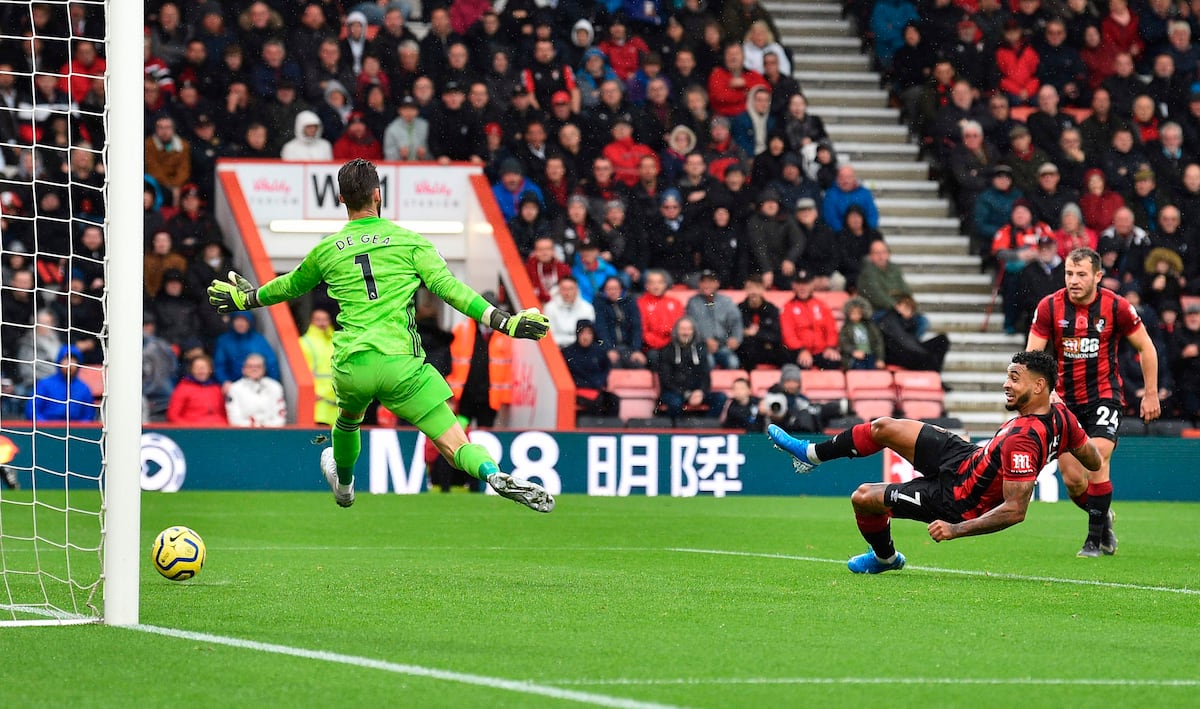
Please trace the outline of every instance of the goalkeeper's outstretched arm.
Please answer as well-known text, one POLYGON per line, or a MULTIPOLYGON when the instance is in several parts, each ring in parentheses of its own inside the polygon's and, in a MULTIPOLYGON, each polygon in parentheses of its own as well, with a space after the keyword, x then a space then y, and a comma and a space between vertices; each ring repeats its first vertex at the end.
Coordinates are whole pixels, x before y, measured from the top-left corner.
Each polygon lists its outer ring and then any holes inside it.
POLYGON ((271 280, 257 288, 246 278, 234 271, 228 273, 228 282, 214 279, 207 290, 210 304, 222 314, 272 305, 294 299, 315 288, 321 279, 320 273, 306 258, 295 270, 271 280))
POLYGON ((463 314, 511 337, 525 339, 539 340, 547 334, 549 327, 548 319, 534 307, 512 314, 490 304, 472 288, 458 279, 450 272, 441 256, 431 246, 415 256, 418 271, 429 290, 463 314))

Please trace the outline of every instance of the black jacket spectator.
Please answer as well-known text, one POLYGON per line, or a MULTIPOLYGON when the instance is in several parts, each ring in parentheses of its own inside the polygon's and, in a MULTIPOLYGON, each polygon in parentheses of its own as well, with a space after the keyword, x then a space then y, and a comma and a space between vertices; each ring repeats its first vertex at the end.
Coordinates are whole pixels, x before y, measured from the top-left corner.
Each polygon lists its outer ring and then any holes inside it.
POLYGON ((943 333, 923 341, 917 337, 919 319, 912 299, 905 296, 898 299, 896 305, 886 311, 878 322, 879 328, 884 337, 886 364, 913 370, 931 370, 940 372, 950 345, 948 338, 943 333))
POLYGON ((454 161, 467 161, 473 156, 481 156, 484 149, 484 141, 482 127, 477 124, 465 108, 451 109, 442 104, 434 110, 434 116, 430 123, 428 144, 431 155, 439 158, 446 157, 454 161))
POLYGON ((747 296, 738 306, 743 326, 743 338, 737 352, 741 365, 748 370, 752 370, 761 365, 781 366, 788 355, 783 346, 780 325, 780 313, 779 308, 763 297, 761 280, 757 280, 752 283, 747 282, 747 296))

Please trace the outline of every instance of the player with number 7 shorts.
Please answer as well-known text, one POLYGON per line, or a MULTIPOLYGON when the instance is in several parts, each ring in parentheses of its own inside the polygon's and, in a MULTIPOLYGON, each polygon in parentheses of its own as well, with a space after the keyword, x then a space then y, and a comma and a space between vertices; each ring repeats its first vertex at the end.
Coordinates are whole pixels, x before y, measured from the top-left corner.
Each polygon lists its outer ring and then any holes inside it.
POLYGON ((1103 459, 1100 469, 1090 474, 1069 454, 1060 459, 1059 469, 1072 501, 1088 514, 1088 536, 1076 556, 1093 558, 1116 553, 1117 538, 1113 530, 1112 493, 1110 461, 1118 440, 1119 420, 1124 410, 1123 386, 1118 363, 1118 345, 1126 338, 1138 353, 1145 388, 1139 414, 1146 424, 1159 417, 1158 360, 1155 347, 1134 307, 1125 298, 1099 285, 1104 276, 1100 254, 1089 248, 1076 248, 1067 255, 1065 265, 1065 287, 1039 301, 1026 343, 1029 350, 1049 349, 1059 363, 1060 375, 1057 393, 1094 439, 1103 459))
POLYGON ((247 279, 231 271, 228 282, 214 280, 208 290, 209 301, 221 314, 271 305, 300 297, 324 281, 341 308, 337 320, 341 328, 334 336, 333 384, 339 410, 332 431, 332 447, 321 451, 320 469, 339 506, 350 507, 354 500, 354 468, 361 450, 359 427, 373 398, 399 417, 419 428, 454 466, 491 485, 501 495, 540 512, 551 512, 556 502, 542 486, 504 473, 481 445, 471 443, 447 402, 452 393, 444 378, 425 360, 415 317, 415 295, 422 284, 461 313, 511 337, 539 340, 548 332, 548 320, 534 308, 512 315, 494 306, 451 274, 443 258, 426 238, 380 217, 380 182, 375 164, 356 158, 343 165, 338 172, 339 201, 346 205, 349 221, 341 231, 323 238, 293 271, 255 288, 247 279))
POLYGON ((999 531, 1024 520, 1039 471, 1062 452, 1068 451, 1091 470, 1100 468, 1101 456, 1082 427, 1064 404, 1049 402, 1058 371, 1053 357, 1044 351, 1016 353, 1008 367, 1004 386, 1005 408, 1019 415, 1002 425, 991 440, 980 446, 950 433, 943 428, 915 420, 884 417, 854 426, 817 445, 794 438, 776 425, 769 425, 767 435, 776 446, 792 455, 795 471, 805 474, 823 462, 839 458, 866 457, 888 447, 910 462, 922 476, 904 483, 863 483, 851 496, 858 528, 871 549, 850 559, 847 566, 854 573, 875 574, 903 568, 906 558, 895 549, 889 524, 892 516, 926 522, 928 533, 935 542, 999 531))

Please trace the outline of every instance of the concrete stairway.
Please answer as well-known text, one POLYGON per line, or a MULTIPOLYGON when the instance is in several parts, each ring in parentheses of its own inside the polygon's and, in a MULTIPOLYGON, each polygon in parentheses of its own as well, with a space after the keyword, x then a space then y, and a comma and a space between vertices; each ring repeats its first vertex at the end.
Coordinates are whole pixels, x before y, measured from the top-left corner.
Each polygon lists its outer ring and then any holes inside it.
POLYGON ((947 332, 953 344, 942 377, 954 389, 946 395, 947 410, 973 434, 989 435, 1009 415, 1003 410, 1001 390, 1004 369, 1014 352, 1024 345, 1024 337, 1003 334, 1001 312, 994 312, 985 331, 981 331, 992 288, 991 277, 981 274, 979 258, 969 254, 968 243, 947 199, 939 196, 937 184, 929 180, 928 164, 918 159, 918 147, 910 141, 896 109, 890 108, 878 74, 871 70, 869 57, 863 54, 851 21, 842 19, 837 0, 769 1, 765 2, 794 57, 794 74, 809 100, 809 110, 823 119, 842 163, 851 162, 865 184, 873 191, 881 214, 881 229, 935 329, 947 332))

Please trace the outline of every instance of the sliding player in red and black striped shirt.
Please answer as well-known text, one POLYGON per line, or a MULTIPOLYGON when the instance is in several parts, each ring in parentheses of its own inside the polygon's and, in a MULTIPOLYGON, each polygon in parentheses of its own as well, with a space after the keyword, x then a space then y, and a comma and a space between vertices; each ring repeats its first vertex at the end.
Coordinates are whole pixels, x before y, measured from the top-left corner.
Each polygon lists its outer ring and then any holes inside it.
POLYGON ((1045 297, 1037 307, 1026 345, 1029 350, 1049 349, 1059 363, 1060 377, 1057 393, 1095 441, 1104 461, 1100 469, 1091 475, 1069 454, 1060 460, 1059 469, 1072 500, 1088 513, 1088 536, 1077 556, 1092 557, 1115 554, 1118 542, 1112 528, 1110 460, 1118 440, 1119 418, 1125 408, 1116 350, 1124 337, 1137 349, 1146 388, 1139 413, 1146 423, 1160 416, 1157 352, 1135 309, 1124 298, 1098 285, 1103 277, 1099 253, 1083 247, 1068 253, 1065 265, 1065 288, 1045 297))
POLYGON ((1073 414, 1061 403, 1049 403, 1055 384, 1057 367, 1051 354, 1041 351, 1015 353, 1004 384, 1005 408, 1020 415, 1004 424, 986 445, 979 446, 932 425, 908 419, 881 418, 851 428, 819 444, 793 438, 775 425, 767 428, 771 442, 792 455, 797 472, 808 472, 821 462, 839 458, 868 456, 888 447, 912 463, 923 476, 901 484, 863 483, 851 497, 859 530, 872 549, 849 560, 848 567, 854 573, 879 573, 904 567, 905 557, 895 550, 890 531, 891 516, 928 522, 928 532, 935 542, 998 531, 1023 521, 1040 470, 1063 451, 1068 451, 1091 470, 1100 468, 1101 456, 1073 414))

